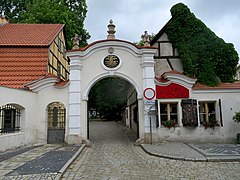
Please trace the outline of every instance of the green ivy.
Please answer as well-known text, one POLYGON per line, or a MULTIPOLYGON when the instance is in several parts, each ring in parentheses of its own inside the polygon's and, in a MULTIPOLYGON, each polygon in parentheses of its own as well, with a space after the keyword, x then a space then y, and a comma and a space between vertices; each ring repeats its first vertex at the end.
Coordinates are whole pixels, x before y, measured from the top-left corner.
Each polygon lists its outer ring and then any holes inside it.
POLYGON ((240 112, 236 112, 234 116, 233 117, 234 122, 239 123, 240 123, 240 112))
POLYGON ((220 81, 225 82, 233 82, 236 71, 236 67, 239 59, 236 51, 234 48, 233 44, 224 42, 224 40, 216 36, 201 20, 197 19, 187 6, 182 3, 178 3, 171 8, 172 19, 171 20, 167 27, 166 33, 170 41, 173 45, 178 51, 181 60, 183 64, 184 75, 185 74, 189 76, 194 76, 198 78, 198 82, 210 86, 216 86, 220 81))

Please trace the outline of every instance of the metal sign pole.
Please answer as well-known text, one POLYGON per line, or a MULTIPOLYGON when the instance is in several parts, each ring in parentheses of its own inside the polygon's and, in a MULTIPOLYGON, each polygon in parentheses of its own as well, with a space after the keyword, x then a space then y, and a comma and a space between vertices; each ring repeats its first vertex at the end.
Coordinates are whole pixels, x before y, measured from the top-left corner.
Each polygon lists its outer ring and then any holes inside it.
POLYGON ((150 114, 149 113, 150 126, 150 144, 152 144, 152 123, 150 114))

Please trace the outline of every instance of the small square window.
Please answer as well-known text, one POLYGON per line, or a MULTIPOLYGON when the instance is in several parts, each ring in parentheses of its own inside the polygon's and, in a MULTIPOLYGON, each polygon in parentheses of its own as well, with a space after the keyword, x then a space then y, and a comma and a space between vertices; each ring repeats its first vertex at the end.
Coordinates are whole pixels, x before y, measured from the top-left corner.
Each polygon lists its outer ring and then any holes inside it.
POLYGON ((161 124, 164 125, 167 120, 171 120, 175 122, 176 123, 178 123, 178 103, 160 103, 160 112, 161 124))
POLYGON ((213 126, 217 125, 216 114, 216 110, 215 108, 216 102, 199 102, 199 110, 200 124, 206 126, 213 126))

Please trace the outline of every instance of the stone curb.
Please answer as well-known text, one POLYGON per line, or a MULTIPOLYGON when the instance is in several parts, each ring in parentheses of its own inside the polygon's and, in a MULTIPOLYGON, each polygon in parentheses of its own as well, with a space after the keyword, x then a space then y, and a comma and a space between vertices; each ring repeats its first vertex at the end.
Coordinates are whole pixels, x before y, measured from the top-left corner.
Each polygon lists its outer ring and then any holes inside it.
POLYGON ((164 154, 155 153, 148 150, 141 144, 140 146, 144 151, 150 155, 163 158, 177 160, 189 161, 198 162, 238 162, 240 161, 240 157, 212 157, 196 158, 180 157, 173 156, 164 154))
POLYGON ((59 170, 58 174, 55 179, 56 180, 61 180, 63 175, 66 171, 67 169, 73 162, 80 154, 85 147, 85 144, 81 144, 81 146, 77 152, 73 155, 71 159, 69 159, 67 163, 59 170))
POLYGON ((198 162, 206 162, 207 160, 206 158, 200 159, 189 158, 179 157, 168 155, 162 154, 151 152, 145 148, 143 147, 145 146, 140 145, 143 150, 150 155, 163 158, 177 160, 191 161, 198 162))

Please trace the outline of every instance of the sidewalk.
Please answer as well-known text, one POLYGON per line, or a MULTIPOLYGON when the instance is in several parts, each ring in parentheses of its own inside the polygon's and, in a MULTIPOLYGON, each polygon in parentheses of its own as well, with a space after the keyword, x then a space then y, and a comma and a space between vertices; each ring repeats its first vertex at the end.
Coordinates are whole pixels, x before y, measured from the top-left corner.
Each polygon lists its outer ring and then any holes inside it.
POLYGON ((240 144, 235 144, 217 143, 219 144, 213 143, 193 143, 171 142, 162 142, 164 143, 154 144, 141 144, 142 149, 149 154, 155 156, 165 158, 180 160, 201 162, 203 161, 207 162, 211 162, 218 161, 216 162, 225 161, 240 161, 240 144))
POLYGON ((48 144, 42 145, 22 148, 12 151, 5 152, 0 154, 0 179, 8 180, 13 179, 59 179, 62 174, 64 173, 67 168, 76 158, 81 152, 85 145, 73 146, 69 146, 57 144, 48 144))

